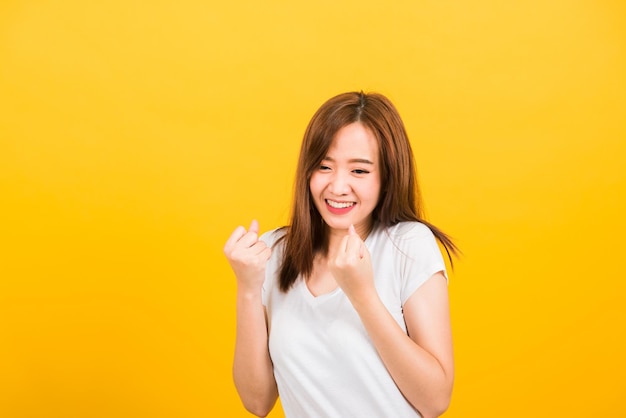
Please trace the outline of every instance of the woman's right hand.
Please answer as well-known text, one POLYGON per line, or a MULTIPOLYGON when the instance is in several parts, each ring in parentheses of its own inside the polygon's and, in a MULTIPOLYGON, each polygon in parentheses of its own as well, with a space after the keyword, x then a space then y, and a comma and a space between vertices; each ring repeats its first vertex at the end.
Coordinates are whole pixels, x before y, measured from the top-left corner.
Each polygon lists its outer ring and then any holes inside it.
POLYGON ((257 221, 253 220, 248 230, 241 226, 234 230, 224 247, 224 252, 237 278, 236 325, 236 337, 233 367, 233 379, 240 397, 246 409, 257 416, 267 416, 279 397, 268 347, 268 330, 265 309, 262 303, 262 288, 265 278, 266 264, 271 254, 271 249, 263 241, 259 240, 259 226, 257 221))
POLYGON ((253 220, 248 230, 241 226, 236 228, 227 241, 224 248, 224 252, 236 276, 238 285, 241 288, 253 291, 260 290, 265 279, 265 266, 271 255, 271 249, 263 241, 259 240, 259 225, 257 221, 253 220))

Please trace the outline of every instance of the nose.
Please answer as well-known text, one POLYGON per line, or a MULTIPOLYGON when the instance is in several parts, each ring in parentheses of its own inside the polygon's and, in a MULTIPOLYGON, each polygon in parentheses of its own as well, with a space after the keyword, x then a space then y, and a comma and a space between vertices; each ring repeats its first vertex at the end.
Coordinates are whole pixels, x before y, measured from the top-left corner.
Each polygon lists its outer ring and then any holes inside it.
POLYGON ((329 187, 329 191, 335 195, 344 195, 349 193, 351 189, 350 187, 349 176, 348 174, 340 171, 335 172, 330 180, 329 187))

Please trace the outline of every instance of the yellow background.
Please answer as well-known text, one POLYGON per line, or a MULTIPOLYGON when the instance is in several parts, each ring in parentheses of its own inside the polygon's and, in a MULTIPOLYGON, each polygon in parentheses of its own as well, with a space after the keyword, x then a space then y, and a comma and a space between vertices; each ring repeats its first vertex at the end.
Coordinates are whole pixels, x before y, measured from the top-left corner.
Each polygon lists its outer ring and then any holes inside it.
MULTIPOLYGON (((320 104, 335 93, 362 89, 387 94, 401 111, 415 149, 429 219, 456 238, 464 253, 450 279, 457 373, 454 396, 447 417, 612 417, 625 415, 623 376, 626 372, 624 255, 626 184, 626 7, 623 1, 419 1, 211 2, 195 0, 155 1, 4 0, 0 4, 0 416, 9 418, 72 417, 245 417, 230 376, 234 336, 234 280, 221 249, 231 230, 257 217, 263 231, 287 222, 295 162, 305 125, 320 104)), ((278 407, 270 417, 284 416, 278 407)))

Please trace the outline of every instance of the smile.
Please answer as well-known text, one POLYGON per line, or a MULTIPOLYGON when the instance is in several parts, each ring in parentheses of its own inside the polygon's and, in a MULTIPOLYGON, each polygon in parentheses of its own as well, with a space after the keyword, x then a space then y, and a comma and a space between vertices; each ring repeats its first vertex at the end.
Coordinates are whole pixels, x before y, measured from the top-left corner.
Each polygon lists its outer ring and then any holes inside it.
POLYGON ((327 199, 326 202, 330 207, 338 209, 343 209, 351 207, 355 205, 355 202, 337 202, 330 200, 327 199))

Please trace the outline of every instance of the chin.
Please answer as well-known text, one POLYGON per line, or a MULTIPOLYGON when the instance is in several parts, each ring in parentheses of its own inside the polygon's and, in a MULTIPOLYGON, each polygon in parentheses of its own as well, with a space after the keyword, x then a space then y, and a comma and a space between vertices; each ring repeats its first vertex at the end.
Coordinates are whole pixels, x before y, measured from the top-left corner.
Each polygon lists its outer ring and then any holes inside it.
POLYGON ((337 222, 339 221, 330 221, 330 222, 326 219, 323 220, 330 229, 339 230, 348 230, 350 226, 353 222, 348 220, 337 222))

